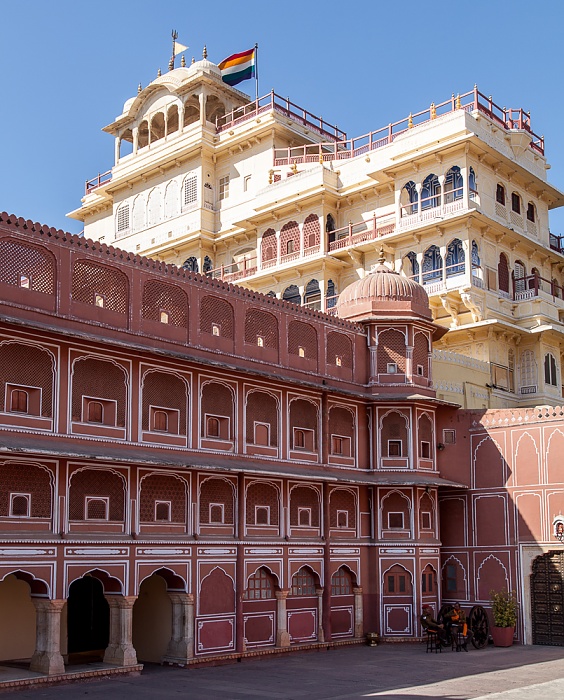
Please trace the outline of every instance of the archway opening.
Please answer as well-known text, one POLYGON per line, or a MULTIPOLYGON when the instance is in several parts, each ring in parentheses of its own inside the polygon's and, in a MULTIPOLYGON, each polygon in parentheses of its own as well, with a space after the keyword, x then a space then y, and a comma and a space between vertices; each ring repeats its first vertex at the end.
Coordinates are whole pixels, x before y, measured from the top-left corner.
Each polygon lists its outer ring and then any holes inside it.
POLYGON ((102 661, 109 641, 110 613, 108 603, 105 598, 103 584, 97 579, 88 575, 73 582, 69 589, 67 619, 69 665, 91 661, 102 661))
POLYGON ((11 573, 0 582, 0 661, 12 661, 29 660, 34 653, 36 641, 36 611, 32 601, 30 584, 11 573))
POLYGON ((133 643, 139 661, 160 663, 167 650, 172 635, 172 605, 167 590, 167 581, 160 575, 155 573, 143 581, 139 590, 139 595, 133 607, 133 643))

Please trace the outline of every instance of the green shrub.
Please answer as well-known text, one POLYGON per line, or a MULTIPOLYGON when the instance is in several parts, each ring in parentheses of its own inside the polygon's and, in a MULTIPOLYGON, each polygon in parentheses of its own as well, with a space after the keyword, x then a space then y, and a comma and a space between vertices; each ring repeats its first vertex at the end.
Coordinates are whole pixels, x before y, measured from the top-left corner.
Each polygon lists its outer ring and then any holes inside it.
POLYGON ((490 598, 492 605, 493 620, 496 627, 515 627, 517 618, 517 602, 513 592, 505 589, 500 591, 490 590, 490 598))

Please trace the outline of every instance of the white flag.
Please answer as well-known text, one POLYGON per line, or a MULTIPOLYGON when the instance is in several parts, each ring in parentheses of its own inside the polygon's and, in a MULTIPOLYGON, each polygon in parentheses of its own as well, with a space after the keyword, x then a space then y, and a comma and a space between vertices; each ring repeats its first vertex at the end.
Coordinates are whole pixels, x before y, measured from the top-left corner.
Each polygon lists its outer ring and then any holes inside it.
POLYGON ((182 44, 175 40, 174 45, 174 51, 175 55, 177 55, 188 49, 189 47, 182 44))

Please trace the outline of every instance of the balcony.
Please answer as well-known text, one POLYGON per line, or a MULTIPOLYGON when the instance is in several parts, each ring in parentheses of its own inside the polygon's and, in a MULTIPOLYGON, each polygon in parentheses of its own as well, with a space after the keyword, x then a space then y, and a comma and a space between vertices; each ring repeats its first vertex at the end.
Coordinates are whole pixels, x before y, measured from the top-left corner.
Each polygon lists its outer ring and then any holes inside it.
POLYGON ((549 245, 551 249, 559 253, 564 255, 564 241, 563 243, 564 236, 557 236, 549 232, 549 245))
POLYGON ((375 214, 370 220, 354 223, 350 222, 347 226, 333 231, 328 234, 329 246, 329 252, 332 253, 346 248, 375 240, 384 236, 390 235, 395 232, 395 215, 391 214, 376 218, 375 214))

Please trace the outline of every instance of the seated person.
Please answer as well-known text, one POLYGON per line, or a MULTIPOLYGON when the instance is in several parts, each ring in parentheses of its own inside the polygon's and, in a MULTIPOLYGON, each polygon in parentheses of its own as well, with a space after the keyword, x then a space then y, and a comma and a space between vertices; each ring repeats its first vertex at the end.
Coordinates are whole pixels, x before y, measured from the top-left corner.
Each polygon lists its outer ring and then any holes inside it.
POLYGON ((445 626, 448 637, 451 637, 452 633, 457 634, 461 634, 463 641, 459 646, 466 651, 468 651, 467 644, 471 641, 473 634, 471 630, 469 630, 464 611, 460 608, 460 603, 457 602, 449 612, 445 614, 445 626))
POLYGON ((423 628, 429 632, 436 633, 440 641, 446 643, 447 639, 445 630, 443 625, 438 623, 436 619, 434 619, 432 612, 432 608, 427 605, 423 607, 420 619, 423 628))

